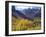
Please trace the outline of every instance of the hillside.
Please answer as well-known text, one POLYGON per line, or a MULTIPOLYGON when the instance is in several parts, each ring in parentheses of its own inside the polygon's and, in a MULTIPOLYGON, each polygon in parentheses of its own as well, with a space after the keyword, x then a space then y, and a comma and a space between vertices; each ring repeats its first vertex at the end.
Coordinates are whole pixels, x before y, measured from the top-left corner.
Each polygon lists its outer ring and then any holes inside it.
POLYGON ((27 8, 22 10, 17 10, 15 6, 12 6, 12 31, 16 31, 29 30, 40 30, 41 28, 41 8, 37 7, 34 8, 34 6, 31 10, 31 8, 27 8))

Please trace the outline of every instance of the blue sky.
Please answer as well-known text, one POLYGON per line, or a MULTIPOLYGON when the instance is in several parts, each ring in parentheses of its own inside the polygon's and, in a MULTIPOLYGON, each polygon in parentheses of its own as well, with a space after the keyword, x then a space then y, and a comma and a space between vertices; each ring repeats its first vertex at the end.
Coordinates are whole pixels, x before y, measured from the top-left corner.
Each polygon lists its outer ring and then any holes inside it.
POLYGON ((19 6, 15 6, 16 10, 21 10, 29 8, 33 9, 31 8, 36 8, 40 9, 40 7, 30 6, 21 6, 17 5, 19 6))

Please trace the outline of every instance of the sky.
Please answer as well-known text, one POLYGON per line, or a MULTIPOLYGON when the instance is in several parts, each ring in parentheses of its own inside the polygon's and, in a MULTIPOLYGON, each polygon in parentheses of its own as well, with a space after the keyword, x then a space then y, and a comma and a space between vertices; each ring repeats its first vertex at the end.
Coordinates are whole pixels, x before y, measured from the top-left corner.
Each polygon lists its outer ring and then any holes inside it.
POLYGON ((15 6, 16 11, 17 10, 21 10, 29 8, 33 9, 31 8, 36 8, 40 9, 40 7, 30 6, 20 6, 19 5, 15 6))

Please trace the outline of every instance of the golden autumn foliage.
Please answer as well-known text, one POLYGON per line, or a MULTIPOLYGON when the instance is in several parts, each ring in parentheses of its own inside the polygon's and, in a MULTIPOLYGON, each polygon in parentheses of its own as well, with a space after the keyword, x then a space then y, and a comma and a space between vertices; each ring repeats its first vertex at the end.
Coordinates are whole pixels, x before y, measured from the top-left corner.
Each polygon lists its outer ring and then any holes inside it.
POLYGON ((33 21, 26 19, 21 18, 19 19, 13 16, 12 19, 12 31, 16 31, 27 30, 37 30, 41 29, 41 25, 40 27, 41 23, 41 21, 38 17, 38 19, 36 18, 33 20, 35 21, 33 21))

